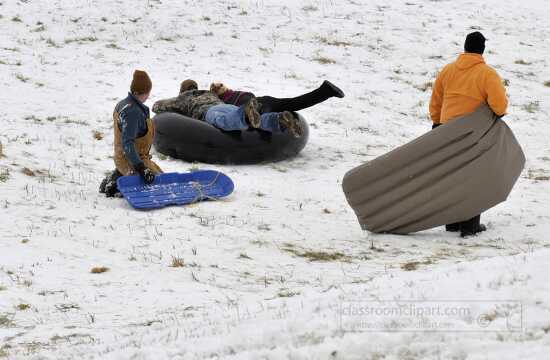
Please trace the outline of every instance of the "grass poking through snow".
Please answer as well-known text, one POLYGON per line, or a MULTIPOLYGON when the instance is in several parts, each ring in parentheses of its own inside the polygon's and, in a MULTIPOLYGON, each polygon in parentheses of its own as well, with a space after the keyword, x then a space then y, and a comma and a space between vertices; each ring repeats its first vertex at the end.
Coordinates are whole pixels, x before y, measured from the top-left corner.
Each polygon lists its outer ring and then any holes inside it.
POLYGON ((93 267, 90 272, 93 274, 98 274, 106 272, 110 270, 108 267, 100 266, 102 267, 93 267))
POLYGON ((175 268, 184 267, 185 265, 184 259, 180 257, 178 257, 172 256, 172 260, 170 266, 175 268))
POLYGON ((347 262, 352 261, 350 257, 340 252, 335 252, 319 251, 311 250, 301 251, 295 248, 290 244, 286 244, 283 250, 293 254, 296 256, 305 258, 312 262, 319 262, 342 261, 347 262))

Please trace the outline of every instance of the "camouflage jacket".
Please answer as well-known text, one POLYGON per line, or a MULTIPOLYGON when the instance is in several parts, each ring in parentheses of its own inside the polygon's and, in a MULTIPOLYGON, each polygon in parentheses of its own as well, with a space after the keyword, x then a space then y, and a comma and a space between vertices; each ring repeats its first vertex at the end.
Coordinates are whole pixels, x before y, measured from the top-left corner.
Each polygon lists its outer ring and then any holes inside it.
POLYGON ((174 112, 197 119, 204 120, 206 113, 210 107, 225 103, 217 97, 214 93, 204 90, 190 90, 182 93, 176 97, 155 102, 151 110, 156 113, 169 112, 174 112))

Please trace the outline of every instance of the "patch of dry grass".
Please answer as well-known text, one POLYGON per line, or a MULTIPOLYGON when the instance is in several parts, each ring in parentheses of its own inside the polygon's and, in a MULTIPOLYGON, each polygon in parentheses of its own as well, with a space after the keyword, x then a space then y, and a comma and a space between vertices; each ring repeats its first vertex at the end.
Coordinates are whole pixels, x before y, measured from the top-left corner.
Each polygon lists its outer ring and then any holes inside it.
POLYGON ((401 269, 405 270, 406 271, 413 271, 417 270, 420 265, 429 265, 434 263, 433 260, 429 259, 426 260, 421 262, 419 261, 413 261, 401 264, 401 269))
POLYGON ((280 289, 277 295, 279 297, 287 298, 288 297, 292 297, 297 295, 301 295, 299 291, 291 291, 288 289, 280 289))
POLYGON ((530 65, 533 63, 529 62, 528 62, 522 59, 518 59, 520 60, 516 60, 514 63, 516 64, 523 65, 530 65))
POLYGON ((31 306, 28 304, 20 303, 22 304, 18 304, 17 307, 18 310, 23 311, 28 310, 31 306))
POLYGON ((65 44, 70 44, 76 42, 80 44, 81 44, 89 42, 94 42, 98 40, 95 36, 89 36, 85 37, 73 38, 65 39, 65 44))
POLYGON ((529 169, 527 173, 527 178, 531 180, 540 181, 548 181, 550 180, 550 176, 545 173, 547 172, 543 169, 536 170, 534 169, 529 169))
POLYGON ((298 80, 301 78, 294 72, 285 72, 283 75, 285 79, 291 79, 298 80))
POLYGON ((119 50, 122 50, 123 48, 114 43, 110 43, 104 46, 107 48, 119 50))
POLYGON ((414 261, 412 262, 408 262, 401 265, 401 269, 405 270, 406 271, 412 271, 417 270, 417 269, 420 264, 420 262, 414 261))
POLYGON ((313 61, 315 61, 321 64, 326 65, 332 64, 336 64, 336 62, 334 59, 324 56, 323 56, 320 55, 313 58, 313 61))
POLYGON ((296 256, 305 258, 311 262, 317 261, 321 262, 340 261, 348 262, 352 260, 350 257, 340 252, 332 252, 312 250, 300 251, 293 246, 284 246, 283 250, 291 253, 296 256))
POLYGON ((42 32, 46 30, 46 28, 44 24, 39 22, 37 23, 37 27, 30 31, 33 32, 42 32))
POLYGON ((80 308, 80 306, 78 304, 74 303, 64 303, 60 304, 56 304, 55 307, 58 311, 63 312, 67 312, 73 310, 79 310, 80 308))
POLYGON ((172 256, 172 260, 170 266, 171 267, 177 268, 184 267, 185 265, 184 259, 180 257, 172 256))
POLYGON ((95 130, 92 131, 93 137, 93 138, 97 140, 101 140, 104 138, 104 134, 101 131, 95 130))
MULTIPOLYGON (((75 120, 67 118, 67 119, 64 120, 65 125, 66 124, 74 124, 83 126, 87 126, 90 124, 87 121, 83 120, 75 120)), ((48 119, 49 121, 49 118, 48 119)))
POLYGON ((307 251, 300 255, 306 258, 310 261, 334 261, 343 260, 347 257, 342 253, 340 252, 328 253, 330 252, 320 251, 307 251))
POLYGON ((540 105, 539 101, 533 101, 526 104, 525 103, 522 107, 522 109, 529 113, 535 113, 540 109, 540 105))
POLYGON ((6 168, 2 169, 0 169, 0 183, 5 182, 10 178, 10 173, 8 169, 6 168))
POLYGON ((271 231, 271 228, 269 224, 261 224, 257 226, 257 229, 263 231, 271 231))
POLYGON ((320 36, 316 36, 316 40, 321 43, 329 46, 342 47, 352 46, 353 44, 350 42, 332 39, 330 39, 326 37, 320 36))
POLYGON ((51 47, 58 48, 62 47, 55 41, 51 38, 47 38, 49 39, 45 39, 46 44, 51 47))
POLYGON ((22 173, 26 175, 31 177, 35 177, 36 175, 34 171, 26 167, 25 166, 22 170, 22 173))
POLYGON ((110 269, 107 267, 102 266, 98 267, 93 267, 90 272, 93 274, 98 274, 108 272, 110 269))
POLYGON ((73 333, 74 334, 62 335, 64 336, 57 335, 57 334, 51 337, 50 340, 55 343, 66 342, 70 342, 72 346, 73 345, 76 345, 88 343, 93 343, 94 339, 91 335, 87 334, 73 333))
POLYGON ((7 328, 12 327, 16 324, 13 321, 13 314, 0 314, 0 328, 7 328))
POLYGON ((320 10, 315 6, 313 5, 308 5, 303 7, 302 6, 302 10, 306 12, 312 12, 320 10))
POLYGON ((23 75, 19 73, 15 74, 15 77, 19 80, 24 83, 27 83, 30 79, 30 78, 23 75))

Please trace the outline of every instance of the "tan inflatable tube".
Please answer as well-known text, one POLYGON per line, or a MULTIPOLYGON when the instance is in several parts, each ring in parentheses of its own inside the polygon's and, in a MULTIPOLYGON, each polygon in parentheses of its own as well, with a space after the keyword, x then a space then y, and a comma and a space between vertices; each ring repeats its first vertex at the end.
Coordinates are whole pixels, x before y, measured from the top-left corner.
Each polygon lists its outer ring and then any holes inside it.
POLYGON ((497 118, 487 105, 482 105, 475 112, 445 124, 410 142, 388 153, 349 171, 343 179, 343 189, 349 203, 355 212, 362 228, 377 233, 407 234, 469 219, 506 200, 524 166, 525 156, 514 135, 504 121, 497 118))

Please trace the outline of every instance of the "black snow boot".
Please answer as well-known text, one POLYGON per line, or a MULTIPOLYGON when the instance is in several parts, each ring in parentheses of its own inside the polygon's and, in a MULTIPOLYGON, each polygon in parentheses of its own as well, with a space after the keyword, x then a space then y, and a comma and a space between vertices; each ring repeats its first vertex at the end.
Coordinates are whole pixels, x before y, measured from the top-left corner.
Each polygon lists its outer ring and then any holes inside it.
POLYGON ((110 179, 110 175, 107 175, 102 181, 99 188, 99 193, 105 193, 105 190, 106 186, 110 179))
POLYGON ((123 175, 116 169, 109 175, 107 175, 107 177, 101 182, 99 190, 100 193, 104 193, 107 197, 118 197, 119 193, 117 185, 117 179, 123 175))
POLYGON ((325 94, 333 96, 339 98, 343 98, 345 95, 343 91, 338 87, 329 81, 327 80, 326 80, 322 83, 321 88, 325 94))
POLYGON ((279 113, 278 121, 282 128, 286 129, 290 134, 297 138, 301 137, 303 134, 303 129, 299 120, 292 113, 288 111, 283 111, 285 112, 279 113))
POLYGON ((287 111, 296 112, 313 106, 323 102, 332 97, 336 97, 341 98, 345 96, 342 90, 329 81, 325 80, 320 87, 308 93, 292 98, 277 98, 270 96, 264 96, 256 98, 262 105, 260 112, 261 114, 271 112, 280 112, 287 111))
POLYGON ((487 229, 485 225, 480 223, 480 215, 477 216, 471 219, 460 223, 460 227, 461 237, 466 237, 475 235, 478 233, 485 231, 487 229))
POLYGON ((255 128, 259 128, 261 125, 261 118, 259 110, 261 106, 260 104, 255 97, 252 97, 247 103, 244 107, 244 111, 246 116, 246 119, 251 127, 255 128))

